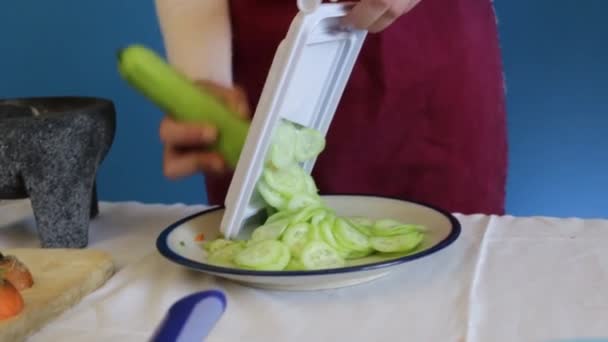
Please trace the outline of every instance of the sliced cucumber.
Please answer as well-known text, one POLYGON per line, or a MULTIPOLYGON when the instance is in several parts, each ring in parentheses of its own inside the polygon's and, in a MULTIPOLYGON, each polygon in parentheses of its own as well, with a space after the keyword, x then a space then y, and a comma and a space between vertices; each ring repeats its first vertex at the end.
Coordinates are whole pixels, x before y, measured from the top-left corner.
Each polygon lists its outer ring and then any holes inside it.
POLYGON ((293 213, 286 211, 279 211, 274 214, 268 217, 266 221, 265 220, 265 224, 269 224, 274 222, 279 221, 286 219, 289 219, 293 214, 293 213))
POLYGON ((241 267, 257 270, 283 270, 288 264, 291 258, 291 255, 288 247, 280 241, 272 240, 264 240, 262 241, 251 244, 235 255, 234 262, 241 267))
POLYGON ((326 243, 322 241, 311 241, 306 244, 302 250, 300 258, 301 263, 306 269, 311 270, 334 268, 343 267, 345 263, 344 259, 340 256, 338 252, 326 243))
POLYGON ((310 219, 310 223, 314 226, 319 225, 322 220, 323 220, 330 215, 332 215, 330 211, 327 209, 323 208, 319 208, 314 211, 311 215, 310 219))
POLYGON ((318 196, 314 196, 306 194, 297 194, 292 197, 289 201, 287 205, 287 210, 294 211, 306 208, 312 206, 322 206, 321 200, 318 196))
POLYGON ((314 180, 311 175, 305 172, 304 170, 300 169, 300 172, 302 176, 306 190, 307 193, 313 195, 318 195, 318 188, 315 183, 314 180))
POLYGON ((287 201, 278 193, 274 191, 267 185, 263 179, 260 179, 257 184, 257 189, 259 193, 266 203, 272 207, 279 209, 283 209, 287 205, 287 201))
POLYGON ((339 243, 335 237, 333 229, 335 220, 325 220, 320 223, 319 227, 320 235, 323 241, 338 252, 341 256, 341 257, 345 258, 349 255, 350 251, 339 243))
POLYGON ((276 170, 266 169, 263 173, 263 180, 272 190, 282 195, 290 198, 297 194, 304 193, 307 185, 302 177, 299 177, 299 173, 295 166, 283 169, 276 170))
POLYGON ((370 240, 371 245, 376 251, 384 253, 404 252, 408 252, 413 250, 423 241, 424 235, 420 232, 415 231, 405 234, 392 236, 382 237, 372 237, 370 240))
POLYGON ((227 240, 223 238, 219 238, 214 240, 206 242, 202 244, 203 249, 209 253, 212 253, 229 245, 236 243, 235 241, 227 240))
POLYGON ((299 223, 289 226, 282 237, 282 242, 289 247, 290 251, 293 256, 298 257, 301 251, 305 244, 309 241, 309 237, 310 225, 307 223, 299 223))
POLYGON ((375 222, 371 229, 372 234, 378 236, 391 236, 400 235, 412 232, 417 232, 421 231, 422 227, 418 225, 404 224, 395 220, 389 219, 383 219, 375 222))
POLYGON ((407 224, 391 219, 382 219, 375 221, 365 217, 341 217, 324 204, 314 180, 299 164, 315 158, 325 147, 324 137, 318 132, 305 128, 299 128, 289 122, 283 121, 276 130, 265 167, 257 183, 257 190, 265 202, 268 216, 264 224, 254 230, 249 241, 229 241, 221 238, 203 244, 203 248, 209 253, 208 261, 215 264, 246 269, 275 271, 288 270, 311 270, 344 267, 346 260, 358 259, 377 253, 387 255, 409 253, 415 250, 424 239, 424 231, 422 226, 407 224))
POLYGON ((295 258, 292 258, 289 263, 285 268, 284 270, 289 271, 294 271, 305 270, 305 268, 304 266, 300 260, 295 258))
POLYGON ((320 210, 324 210, 320 207, 315 205, 316 206, 312 206, 304 207, 294 212, 294 213, 291 217, 290 223, 293 224, 298 223, 307 222, 315 215, 317 215, 320 210))
POLYGON ((283 169, 288 167, 295 163, 295 150, 296 146, 295 142, 297 141, 298 132, 292 124, 286 121, 282 121, 278 126, 275 132, 270 149, 270 161, 277 169, 283 169))
POLYGON ((283 233, 287 228, 289 223, 289 219, 280 220, 270 223, 268 223, 255 229, 252 234, 251 241, 273 240, 277 240, 281 237, 283 233))
POLYGON ((237 266, 233 261, 236 255, 241 252, 245 249, 245 244, 240 242, 234 242, 236 243, 229 244, 217 249, 210 253, 208 257, 208 261, 213 264, 220 266, 229 267, 233 267, 237 266))
POLYGON ((303 128, 297 131, 295 149, 294 153, 295 159, 299 162, 304 162, 314 158, 319 154, 320 154, 325 147, 325 138, 319 131, 307 128, 303 128))
POLYGON ((309 232, 308 237, 309 241, 319 241, 323 240, 323 238, 321 234, 321 230, 319 225, 311 224, 310 224, 309 228, 309 232))
POLYGON ((334 225, 334 231, 337 242, 341 245, 347 249, 351 251, 363 252, 367 252, 371 250, 371 246, 367 236, 363 234, 356 229, 348 223, 345 219, 341 218, 336 218, 334 225))
POLYGON ((371 230, 372 223, 369 225, 364 224, 360 223, 363 221, 351 218, 344 218, 350 225, 366 236, 372 236, 373 234, 371 230))
POLYGON ((348 260, 353 260, 363 258, 368 256, 374 253, 376 251, 375 250, 370 248, 369 250, 363 251, 350 251, 346 257, 344 258, 348 260))

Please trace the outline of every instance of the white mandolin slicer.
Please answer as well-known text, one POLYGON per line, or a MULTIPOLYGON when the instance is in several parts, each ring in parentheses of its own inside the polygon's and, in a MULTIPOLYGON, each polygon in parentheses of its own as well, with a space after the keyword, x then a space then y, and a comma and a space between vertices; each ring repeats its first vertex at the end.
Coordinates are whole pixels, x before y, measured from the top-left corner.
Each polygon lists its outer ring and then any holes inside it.
MULTIPOLYGON (((220 229, 225 238, 233 239, 249 228, 260 224, 264 219, 265 205, 256 189, 256 184, 263 171, 267 153, 275 130, 284 119, 297 125, 314 129, 325 135, 327 132, 367 33, 366 31, 341 28, 340 20, 352 7, 353 3, 333 3, 321 4, 321 0, 304 1, 300 0, 298 4, 299 12, 293 20, 285 38, 278 47, 236 168, 225 201, 225 210, 220 229)), ((310 174, 316 160, 310 160, 303 165, 304 170, 310 174)))

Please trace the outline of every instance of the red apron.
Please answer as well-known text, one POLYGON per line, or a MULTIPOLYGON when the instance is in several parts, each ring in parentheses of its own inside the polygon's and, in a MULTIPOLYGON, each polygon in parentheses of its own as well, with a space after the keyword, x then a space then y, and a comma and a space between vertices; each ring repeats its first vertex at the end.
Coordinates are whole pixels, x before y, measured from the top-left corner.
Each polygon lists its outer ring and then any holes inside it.
MULTIPOLYGON (((423 0, 420 4, 382 33, 368 36, 327 136, 327 147, 319 158, 313 174, 322 193, 364 193, 390 196, 425 202, 453 212, 470 213, 504 214, 507 156, 505 103, 498 34, 491 0, 423 0)), ((297 10, 295 0, 230 0, 233 32, 235 82, 243 86, 248 93, 252 108, 256 106, 277 46, 286 33, 297 10)), ((212 204, 222 204, 230 181, 226 179, 207 178, 209 199, 212 204)))

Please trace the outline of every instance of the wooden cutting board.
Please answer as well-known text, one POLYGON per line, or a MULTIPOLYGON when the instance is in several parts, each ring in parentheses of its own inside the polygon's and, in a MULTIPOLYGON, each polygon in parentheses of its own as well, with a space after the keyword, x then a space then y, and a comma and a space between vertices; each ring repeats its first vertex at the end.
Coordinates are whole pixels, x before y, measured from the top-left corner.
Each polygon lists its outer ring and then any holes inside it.
POLYGON ((85 249, 9 249, 1 251, 6 255, 15 255, 28 267, 34 280, 34 286, 21 292, 25 303, 24 310, 17 316, 8 320, 0 321, 0 342, 22 342, 31 334, 39 330, 58 316, 104 284, 114 273, 113 261, 109 255, 101 251, 85 249))

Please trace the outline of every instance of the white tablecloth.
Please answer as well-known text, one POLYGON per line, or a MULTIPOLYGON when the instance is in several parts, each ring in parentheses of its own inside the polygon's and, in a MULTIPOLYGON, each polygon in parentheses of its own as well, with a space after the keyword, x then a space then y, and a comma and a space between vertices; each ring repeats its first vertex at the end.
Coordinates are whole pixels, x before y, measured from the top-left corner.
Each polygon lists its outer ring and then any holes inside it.
MULTIPOLYGON (((228 295, 228 309, 208 338, 209 342, 254 341, 336 341, 497 342, 546 341, 561 338, 608 337, 608 221, 598 220, 472 216, 457 215, 464 228, 457 243, 440 253, 412 264, 409 270, 360 286, 330 291, 291 293, 252 289, 184 269, 167 261, 156 252, 155 241, 160 231, 175 220, 205 208, 200 206, 168 205, 145 205, 137 203, 101 203, 101 215, 92 222, 90 247, 110 252, 116 260, 118 271, 108 283, 32 337, 30 341, 146 341, 170 305, 183 296, 206 289, 221 288, 228 295)), ((0 206, 0 247, 38 247, 29 202, 0 206)))

